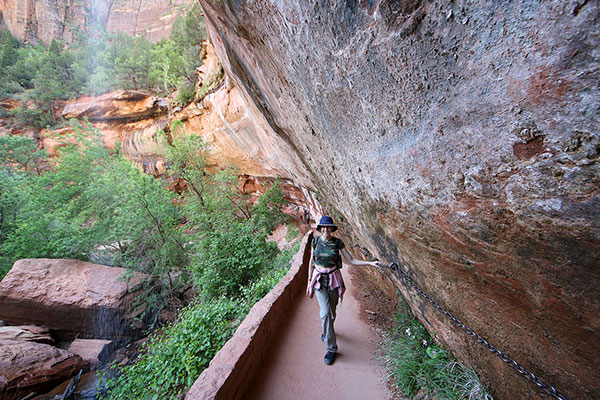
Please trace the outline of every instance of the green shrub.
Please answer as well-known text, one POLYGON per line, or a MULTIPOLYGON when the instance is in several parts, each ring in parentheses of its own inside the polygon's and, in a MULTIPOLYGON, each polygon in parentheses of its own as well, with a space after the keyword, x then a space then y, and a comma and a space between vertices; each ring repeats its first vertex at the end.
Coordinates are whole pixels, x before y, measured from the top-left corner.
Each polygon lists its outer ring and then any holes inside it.
POLYGON ((298 227, 294 224, 288 224, 287 227, 286 241, 289 242, 296 238, 300 235, 300 231, 298 227))
POLYGON ((174 399, 179 392, 190 387, 216 353, 232 335, 240 318, 241 302, 235 299, 220 298, 211 301, 195 302, 181 311, 177 322, 154 335, 142 351, 143 353, 134 364, 121 368, 114 366, 112 370, 118 370, 118 376, 108 381, 106 399, 174 399))
POLYGON ((247 305, 246 307, 247 311, 258 301, 264 297, 279 281, 289 270, 291 259, 299 250, 300 246, 300 241, 290 248, 291 249, 281 251, 273 261, 265 267, 260 275, 259 279, 254 282, 250 285, 242 288, 241 293, 247 305))
POLYGON ((385 347, 385 354, 384 358, 394 384, 398 387, 399 390, 411 398, 422 390, 437 399, 451 399, 492 400, 492 396, 488 393, 487 389, 479 380, 474 371, 455 361, 451 353, 447 352, 438 345, 419 321, 407 312, 407 307, 401 303, 401 310, 397 314, 395 328, 385 347))
POLYGON ((260 277, 245 287, 235 297, 221 297, 196 301, 180 312, 177 322, 154 335, 134 364, 123 367, 111 367, 116 376, 108 381, 107 392, 103 398, 108 399, 176 399, 181 392, 189 389, 217 352, 233 334, 245 316, 254 304, 267 294, 288 270, 291 257, 300 249, 298 243, 295 248, 281 253, 274 261, 270 268, 266 268, 260 277))
POLYGON ((182 105, 186 105, 193 101, 195 96, 195 87, 190 84, 183 84, 178 87, 177 92, 176 100, 178 104, 182 105))
POLYGON ((227 296, 235 295, 241 288, 255 279, 259 271, 274 259, 278 251, 275 243, 265 241, 266 235, 258 233, 252 224, 245 222, 221 221, 216 227, 217 221, 212 224, 217 228, 210 232, 203 232, 195 247, 197 251, 195 258, 191 265, 196 284, 204 297, 215 297, 223 294, 227 296))
POLYGON ((20 126, 27 126, 39 129, 43 129, 48 127, 52 127, 56 122, 50 108, 43 105, 31 104, 33 105, 22 105, 13 111, 12 112, 20 126))

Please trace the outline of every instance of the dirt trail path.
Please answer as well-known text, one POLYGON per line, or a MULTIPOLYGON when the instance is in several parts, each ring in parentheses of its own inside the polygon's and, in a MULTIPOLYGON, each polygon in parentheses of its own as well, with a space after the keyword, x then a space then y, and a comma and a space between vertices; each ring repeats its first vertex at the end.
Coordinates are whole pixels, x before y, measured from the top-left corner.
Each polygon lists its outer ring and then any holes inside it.
POLYGON ((386 400, 390 398, 375 359, 375 336, 368 324, 360 319, 360 314, 364 313, 355 297, 360 295, 352 279, 347 270, 358 267, 344 266, 343 273, 347 288, 343 304, 338 307, 338 313, 335 325, 339 350, 334 364, 330 366, 324 365, 323 358, 326 351, 320 339, 320 328, 319 309, 316 298, 310 299, 303 295, 299 298, 290 312, 288 322, 281 327, 280 333, 274 340, 254 383, 250 385, 250 389, 245 398, 249 400, 333 400, 386 400))

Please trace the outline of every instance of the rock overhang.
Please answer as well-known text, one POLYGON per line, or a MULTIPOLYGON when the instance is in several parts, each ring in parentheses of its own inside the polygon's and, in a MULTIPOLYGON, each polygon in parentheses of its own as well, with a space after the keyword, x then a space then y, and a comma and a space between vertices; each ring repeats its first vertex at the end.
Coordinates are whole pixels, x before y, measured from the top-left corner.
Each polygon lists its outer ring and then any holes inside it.
MULTIPOLYGON (((592 398, 597 394, 598 348, 580 351, 581 343, 598 342, 595 316, 600 309, 598 285, 599 224, 594 210, 600 196, 598 163, 598 89, 594 82, 599 62, 593 50, 598 47, 598 4, 587 3, 574 10, 571 3, 512 1, 503 5, 475 0, 456 3, 434 1, 313 4, 278 2, 270 4, 203 1, 209 33, 224 67, 249 104, 267 123, 266 128, 283 139, 283 152, 295 154, 299 176, 343 218, 346 229, 386 261, 402 261, 439 302, 458 313, 478 331, 574 397, 592 398), (576 385, 567 377, 574 374, 587 385, 576 385)), ((413 298, 412 307, 461 359, 468 361, 490 382, 500 399, 516 391, 533 396, 541 395, 525 380, 518 380, 503 363, 483 354, 440 316, 413 298), (510 388, 498 382, 512 381, 510 388)))

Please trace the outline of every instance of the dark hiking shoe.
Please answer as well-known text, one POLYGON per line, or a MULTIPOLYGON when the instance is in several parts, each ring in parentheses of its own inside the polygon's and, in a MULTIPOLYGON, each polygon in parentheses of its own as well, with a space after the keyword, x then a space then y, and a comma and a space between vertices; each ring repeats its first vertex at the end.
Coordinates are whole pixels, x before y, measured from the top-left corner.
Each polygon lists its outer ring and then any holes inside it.
POLYGON ((336 353, 328 351, 325 356, 324 359, 325 364, 328 365, 332 365, 334 361, 336 353))

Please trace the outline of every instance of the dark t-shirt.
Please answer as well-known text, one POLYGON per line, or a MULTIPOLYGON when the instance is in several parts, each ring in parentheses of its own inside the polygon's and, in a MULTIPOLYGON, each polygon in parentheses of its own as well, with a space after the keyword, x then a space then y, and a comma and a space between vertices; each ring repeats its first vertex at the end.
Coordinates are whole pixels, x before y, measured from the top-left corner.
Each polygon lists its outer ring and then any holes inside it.
POLYGON ((340 238, 333 237, 329 240, 325 240, 318 236, 313 242, 312 249, 313 247, 313 257, 315 264, 323 268, 327 268, 342 267, 340 250, 345 247, 343 242, 340 238))

